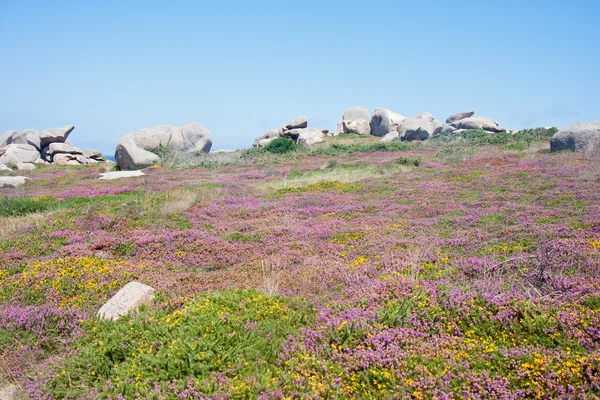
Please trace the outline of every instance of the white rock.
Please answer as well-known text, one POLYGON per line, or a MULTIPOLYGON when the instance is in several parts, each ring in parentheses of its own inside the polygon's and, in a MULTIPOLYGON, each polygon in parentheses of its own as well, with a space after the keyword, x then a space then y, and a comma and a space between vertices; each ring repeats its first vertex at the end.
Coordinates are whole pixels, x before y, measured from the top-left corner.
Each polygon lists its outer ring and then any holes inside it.
POLYGON ((108 172, 100 174, 100 175, 99 179, 104 180, 112 180, 116 179, 134 177, 142 176, 146 175, 140 170, 137 170, 135 171, 118 171, 108 172))
POLYGON ((21 162, 16 164, 17 170, 21 170, 26 171, 35 170, 36 168, 37 167, 33 164, 35 163, 27 163, 21 162))
POLYGON ((100 158, 104 159, 104 158, 101 151, 100 150, 92 149, 83 149, 82 152, 86 157, 93 158, 100 158))
POLYGON ((475 115, 470 117, 464 118, 451 123, 452 126, 457 129, 463 129, 467 130, 476 129, 488 131, 493 132, 502 132, 506 130, 498 126, 497 122, 488 117, 475 115))
POLYGON ((384 135, 380 141, 381 142, 390 142, 394 141, 399 140, 400 136, 399 132, 397 131, 391 131, 393 132, 389 132, 385 135, 384 135))
POLYGON ((460 120, 463 119, 472 117, 475 113, 472 111, 466 111, 464 112, 456 113, 449 116, 446 120, 447 124, 455 122, 460 120))
POLYGON ((286 130, 307 128, 308 124, 307 117, 305 116, 298 116, 294 118, 285 126, 286 130))
POLYGON ((78 155, 63 153, 57 153, 52 157, 52 161, 54 164, 61 165, 80 165, 80 163, 77 159, 78 155))
POLYGON ((18 131, 14 130, 7 130, 9 131, 5 131, 1 136, 0 134, 0 148, 5 147, 10 144, 12 143, 12 137, 16 134, 18 134, 18 131))
POLYGON ((33 163, 40 155, 38 150, 33 146, 26 144, 9 144, 5 149, 4 155, 0 156, 0 164, 16 164, 20 162, 29 162, 33 163))
POLYGON ((148 304, 153 300, 155 289, 147 285, 137 282, 129 282, 122 288, 107 302, 101 307, 97 314, 99 318, 112 321, 116 320, 123 316, 135 311, 143 304, 148 304))
POLYGON ((306 129, 301 129, 297 130, 298 137, 297 138, 297 143, 308 145, 311 145, 325 141, 322 137, 326 135, 320 130, 314 129, 306 129))
POLYGON ((24 185, 29 181, 32 179, 25 177, 21 176, 17 176, 11 177, 13 176, 9 177, 0 177, 0 188, 18 188, 24 185))
POLYGON ((67 143, 51 143, 46 150, 45 148, 43 153, 53 156, 58 153, 81 154, 83 154, 83 150, 75 147, 67 143))
POLYGON ((63 128, 51 128, 43 130, 39 135, 41 148, 47 146, 51 143, 55 143, 57 142, 64 143, 69 135, 74 129, 74 125, 70 125, 63 128))
POLYGON ((360 132, 356 132, 351 128, 349 132, 345 130, 344 122, 346 122, 346 126, 354 127, 358 124, 362 124, 364 120, 368 126, 371 119, 369 115, 368 111, 365 107, 361 106, 356 106, 350 108, 345 111, 341 119, 338 123, 337 128, 334 134, 335 135, 342 133, 349 133, 370 134, 370 125, 368 128, 368 132, 365 133, 366 129, 362 125, 360 128, 360 132))
POLYGON ((366 120, 350 120, 348 121, 342 121, 342 127, 343 133, 347 134, 352 133, 362 135, 370 135, 371 131, 370 123, 366 120))
POLYGON ((3 164, 0 164, 0 172, 3 171, 8 171, 12 172, 12 169, 9 167, 3 164))

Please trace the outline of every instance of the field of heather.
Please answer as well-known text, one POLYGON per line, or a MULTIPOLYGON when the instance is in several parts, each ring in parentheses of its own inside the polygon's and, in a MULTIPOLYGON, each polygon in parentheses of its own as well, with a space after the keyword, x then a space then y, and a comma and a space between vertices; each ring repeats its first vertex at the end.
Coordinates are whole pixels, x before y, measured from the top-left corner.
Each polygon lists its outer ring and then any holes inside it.
POLYGON ((146 176, 112 181, 97 180, 101 167, 43 167, 25 174, 33 179, 26 187, 1 193, 0 203, 0 387, 13 387, 22 398, 47 399, 172 399, 335 399, 358 398, 399 399, 584 399, 600 397, 600 158, 573 153, 551 154, 543 132, 520 141, 497 136, 497 142, 474 134, 457 139, 439 138, 426 143, 356 144, 341 143, 336 146, 276 155, 257 149, 238 152, 225 161, 207 161, 192 168, 146 168, 146 176), (134 314, 112 322, 96 319, 97 310, 126 283, 138 281, 156 288, 155 301, 134 314))

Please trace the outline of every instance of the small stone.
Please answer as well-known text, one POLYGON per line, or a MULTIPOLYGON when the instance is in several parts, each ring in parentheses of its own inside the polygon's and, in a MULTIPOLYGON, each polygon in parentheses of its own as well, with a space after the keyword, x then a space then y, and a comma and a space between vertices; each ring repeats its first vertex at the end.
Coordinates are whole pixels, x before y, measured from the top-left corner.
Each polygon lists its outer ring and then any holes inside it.
POLYGON ((101 307, 97 314, 98 317, 105 320, 115 321, 121 317, 137 310, 141 305, 148 304, 153 300, 155 289, 147 285, 135 281, 128 283, 123 287, 107 302, 101 307))
POLYGON ((17 170, 28 171, 35 170, 36 168, 36 166, 32 163, 27 163, 21 162, 16 164, 17 170))
POLYGON ((24 185, 29 181, 32 179, 26 177, 20 176, 8 176, 6 177, 0 177, 0 189, 3 188, 18 188, 24 185))

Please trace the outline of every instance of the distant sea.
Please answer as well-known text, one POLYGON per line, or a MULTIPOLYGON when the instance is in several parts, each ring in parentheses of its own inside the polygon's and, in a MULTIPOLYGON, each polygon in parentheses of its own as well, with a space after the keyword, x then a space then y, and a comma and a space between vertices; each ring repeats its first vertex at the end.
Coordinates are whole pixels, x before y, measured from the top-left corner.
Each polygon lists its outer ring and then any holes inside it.
POLYGON ((103 155, 104 159, 105 157, 106 159, 111 161, 116 162, 114 155, 103 155))

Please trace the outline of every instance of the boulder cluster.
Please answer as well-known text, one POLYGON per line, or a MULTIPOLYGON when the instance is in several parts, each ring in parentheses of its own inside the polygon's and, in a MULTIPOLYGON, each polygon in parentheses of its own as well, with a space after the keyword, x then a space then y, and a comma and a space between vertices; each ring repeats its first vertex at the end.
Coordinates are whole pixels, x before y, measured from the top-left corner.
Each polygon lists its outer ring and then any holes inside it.
POLYGON ((501 128, 497 122, 488 117, 478 116, 472 111, 462 112, 451 115, 446 120, 446 124, 443 124, 432 115, 426 112, 420 114, 414 117, 404 117, 398 114, 385 109, 376 109, 373 114, 371 121, 371 134, 378 136, 383 136, 381 141, 386 142, 398 140, 414 141, 415 140, 426 140, 432 136, 441 132, 458 134, 467 130, 481 130, 489 132, 503 132, 507 130, 501 128))
POLYGON ((73 125, 62 128, 50 128, 40 132, 30 129, 20 131, 10 130, 0 136, 0 169, 7 169, 9 165, 13 165, 19 170, 32 170, 36 168, 36 164, 81 165, 93 164, 106 161, 99 150, 79 149, 66 140, 74 129, 73 125))
POLYGON ((158 152, 165 150, 194 153, 195 152, 209 152, 212 146, 212 138, 210 132, 200 124, 193 123, 183 126, 160 126, 134 131, 121 138, 117 145, 115 153, 115 159, 121 170, 134 170, 148 167, 161 162, 158 152))
POLYGON ((257 137, 253 143, 253 147, 264 147, 274 139, 280 137, 287 137, 294 140, 298 143, 311 144, 322 142, 326 136, 335 136, 341 134, 347 134, 370 135, 380 137, 382 142, 388 142, 398 140, 426 140, 433 135, 441 132, 458 133, 472 129, 477 129, 492 132, 501 132, 506 131, 498 123, 490 118, 476 115, 471 111, 454 114, 447 118, 445 125, 429 113, 425 112, 413 117, 407 117, 385 108, 377 108, 370 114, 364 106, 356 106, 348 109, 344 112, 334 132, 330 133, 326 130, 309 129, 307 118, 303 116, 295 118, 285 126, 277 129, 273 129, 257 137))
POLYGON ((257 137, 253 143, 253 147, 264 147, 277 137, 285 137, 290 139, 299 144, 313 145, 324 141, 324 137, 328 134, 329 130, 324 130, 308 128, 308 120, 306 116, 297 116, 284 126, 277 129, 273 129, 257 137))
POLYGON ((445 124, 442 128, 443 132, 459 133, 460 132, 473 129, 491 132, 503 132, 507 130, 501 127, 500 127, 498 122, 488 117, 478 116, 472 111, 468 111, 454 114, 448 117, 445 124))

